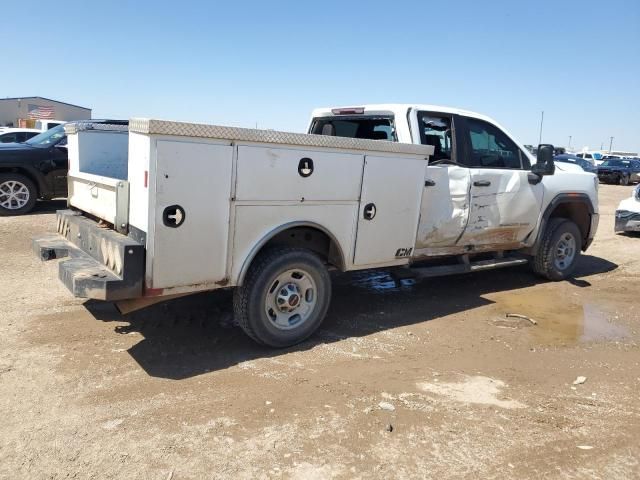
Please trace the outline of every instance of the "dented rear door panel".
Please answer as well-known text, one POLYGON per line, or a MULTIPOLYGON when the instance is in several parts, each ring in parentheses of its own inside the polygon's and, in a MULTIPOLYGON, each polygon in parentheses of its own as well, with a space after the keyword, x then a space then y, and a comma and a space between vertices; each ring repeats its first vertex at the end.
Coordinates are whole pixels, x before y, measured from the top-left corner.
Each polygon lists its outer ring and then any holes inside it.
POLYGON ((426 168, 425 182, 421 204, 421 211, 416 244, 416 249, 448 247, 454 246, 463 233, 468 220, 469 212, 470 170, 465 167, 447 164, 431 165, 426 168))

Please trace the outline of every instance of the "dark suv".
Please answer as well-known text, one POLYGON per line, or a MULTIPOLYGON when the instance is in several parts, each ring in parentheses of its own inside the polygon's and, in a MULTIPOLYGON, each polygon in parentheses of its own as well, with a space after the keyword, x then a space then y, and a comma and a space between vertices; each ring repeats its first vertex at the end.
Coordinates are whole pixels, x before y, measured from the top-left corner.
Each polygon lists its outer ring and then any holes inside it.
POLYGON ((640 161, 632 159, 608 159, 598 166, 598 176, 600 180, 605 183, 617 183, 621 185, 627 185, 640 181, 640 161))
MULTIPOLYGON (((17 215, 23 214, 32 210, 38 198, 46 200, 67 195, 67 176, 68 168, 67 139, 64 129, 64 125, 60 125, 35 136, 24 142, 0 144, 0 216, 17 215)), ((106 123, 127 124, 127 121, 103 120, 91 120, 90 123, 106 123)))

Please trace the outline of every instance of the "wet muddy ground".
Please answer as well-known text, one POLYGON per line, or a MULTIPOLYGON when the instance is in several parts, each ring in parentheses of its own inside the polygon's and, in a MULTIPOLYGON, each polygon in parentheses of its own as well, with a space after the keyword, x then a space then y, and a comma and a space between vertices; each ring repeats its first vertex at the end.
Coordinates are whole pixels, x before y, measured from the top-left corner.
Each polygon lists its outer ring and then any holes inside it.
POLYGON ((640 237, 616 236, 612 230, 616 204, 631 193, 631 187, 600 186, 601 224, 595 243, 582 259, 574 280, 557 283, 541 282, 524 267, 415 282, 408 278, 396 283, 385 271, 334 276, 333 303, 326 322, 316 337, 294 348, 276 351, 256 346, 233 325, 228 291, 183 298, 123 317, 109 304, 73 299, 57 279, 57 265, 34 260, 28 238, 54 229, 55 202, 41 205, 35 214, 18 218, 0 218, 0 413, 0 478, 152 478, 163 479, 236 478, 568 478, 621 479, 640 478, 640 316, 637 306, 640 293, 640 237), (528 318, 506 317, 511 312, 528 318))

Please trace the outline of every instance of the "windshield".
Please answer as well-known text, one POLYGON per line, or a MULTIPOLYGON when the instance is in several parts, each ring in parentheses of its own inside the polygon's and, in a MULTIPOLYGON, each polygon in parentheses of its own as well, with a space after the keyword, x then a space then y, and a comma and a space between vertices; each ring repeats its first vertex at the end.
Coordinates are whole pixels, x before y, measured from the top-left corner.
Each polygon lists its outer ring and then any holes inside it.
POLYGON ((26 143, 33 146, 46 146, 60 144, 65 144, 62 142, 66 142, 66 138, 64 130, 64 125, 60 125, 35 136, 25 142, 26 143))
POLYGON ((602 165, 603 166, 623 167, 627 167, 631 166, 631 162, 629 161, 614 159, 610 159, 612 160, 605 160, 602 165))

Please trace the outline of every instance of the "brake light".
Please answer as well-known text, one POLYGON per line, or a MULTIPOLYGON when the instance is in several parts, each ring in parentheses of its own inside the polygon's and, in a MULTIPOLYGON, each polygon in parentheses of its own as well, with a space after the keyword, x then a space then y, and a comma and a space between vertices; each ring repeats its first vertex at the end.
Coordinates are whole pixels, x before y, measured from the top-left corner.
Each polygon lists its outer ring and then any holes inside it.
POLYGON ((333 109, 331 110, 332 114, 337 115, 358 114, 363 114, 365 109, 363 108, 365 107, 348 107, 346 108, 339 108, 333 109))

